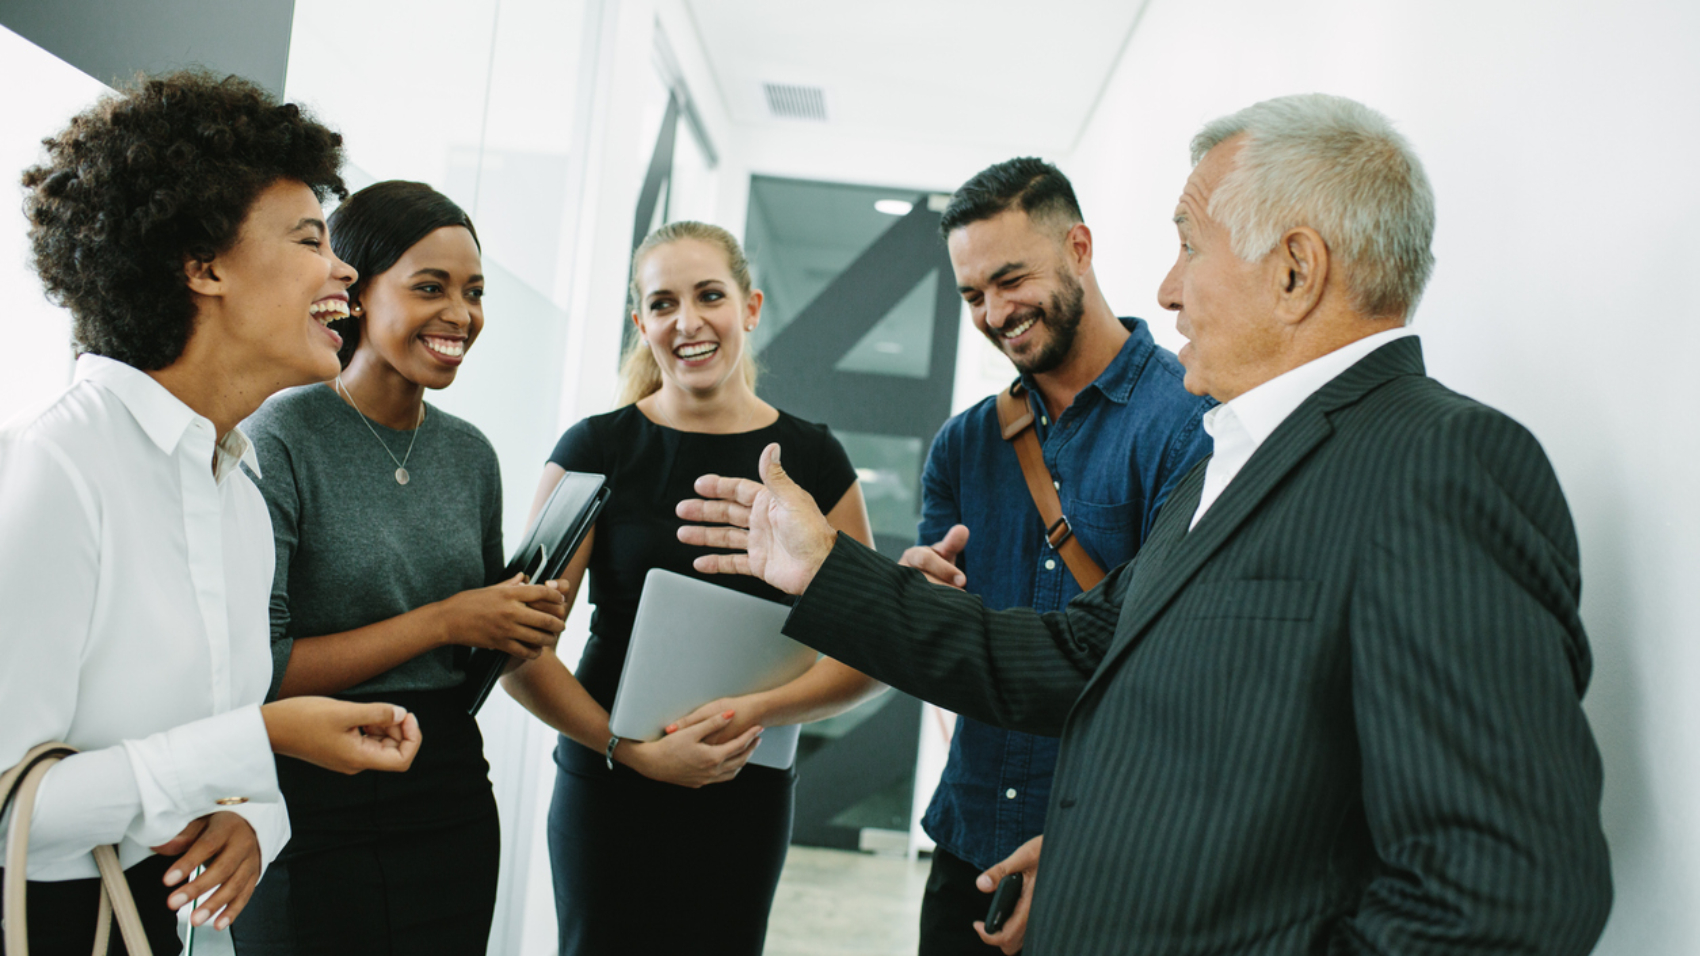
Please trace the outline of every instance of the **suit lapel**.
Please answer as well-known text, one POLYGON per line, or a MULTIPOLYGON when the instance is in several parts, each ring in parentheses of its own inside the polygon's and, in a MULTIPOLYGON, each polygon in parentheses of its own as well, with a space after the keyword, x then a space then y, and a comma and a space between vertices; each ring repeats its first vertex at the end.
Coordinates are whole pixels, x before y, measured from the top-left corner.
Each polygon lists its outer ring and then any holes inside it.
POLYGON ((1354 404, 1377 387, 1398 376, 1424 373, 1420 345, 1415 337, 1394 340, 1357 362, 1307 399, 1259 447, 1191 532, 1187 529, 1200 498, 1206 465, 1199 465, 1170 496, 1141 555, 1118 624, 1116 637, 1082 696, 1091 690, 1129 649, 1203 565, 1253 515, 1261 504, 1310 453, 1334 432, 1328 415, 1341 408, 1354 404))

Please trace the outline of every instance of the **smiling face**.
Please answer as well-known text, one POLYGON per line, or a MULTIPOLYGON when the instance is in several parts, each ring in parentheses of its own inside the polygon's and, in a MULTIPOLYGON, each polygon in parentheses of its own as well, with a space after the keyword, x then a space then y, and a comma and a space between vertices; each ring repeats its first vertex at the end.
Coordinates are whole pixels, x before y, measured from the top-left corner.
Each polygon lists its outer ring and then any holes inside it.
POLYGON ((361 338, 350 367, 357 363, 388 367, 405 380, 428 388, 441 389, 452 383, 465 356, 482 329, 484 280, 479 249, 470 231, 460 226, 448 226, 436 229, 408 249, 391 267, 368 281, 360 293, 361 338))
POLYGON ((746 297, 734 279, 724 251, 712 244, 694 239, 681 239, 653 248, 638 265, 639 311, 633 317, 667 383, 704 398, 717 392, 729 381, 743 382, 742 360, 748 333, 759 322, 762 293, 753 291, 746 297))
POLYGON ((1044 374, 1062 365, 1073 348, 1084 311, 1084 286, 1056 233, 1062 227, 1046 228, 1019 209, 1010 209, 992 218, 973 222, 951 231, 947 244, 959 291, 969 306, 974 325, 1025 374, 1044 374))
POLYGON ((1160 305, 1176 313, 1177 331, 1189 340, 1177 355, 1186 370, 1184 384, 1189 392, 1226 402, 1278 374, 1284 327, 1274 319, 1277 297, 1270 256, 1257 263, 1246 263, 1233 252, 1230 232, 1208 214, 1209 202, 1226 174, 1231 171, 1242 140, 1236 136, 1211 149, 1189 177, 1173 218, 1179 232, 1180 248, 1177 260, 1159 288, 1160 305))
POLYGON ((219 298, 224 319, 218 330, 221 351, 247 365, 265 367, 267 379, 280 388, 322 381, 334 377, 340 368, 336 354, 342 339, 326 325, 347 314, 347 289, 358 275, 332 252, 321 207, 311 188, 295 180, 279 180, 263 190, 250 208, 231 247, 206 264, 188 264, 191 291, 219 298))

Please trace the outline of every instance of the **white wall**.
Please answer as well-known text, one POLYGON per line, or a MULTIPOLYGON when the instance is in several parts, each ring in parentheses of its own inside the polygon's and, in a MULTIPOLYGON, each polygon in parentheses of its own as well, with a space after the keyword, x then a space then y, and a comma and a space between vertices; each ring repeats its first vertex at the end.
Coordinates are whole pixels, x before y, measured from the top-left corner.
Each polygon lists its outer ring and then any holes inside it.
POLYGON ((0 87, 12 92, 0 98, 0 192, 0 263, 0 286, 12 290, 6 313, 8 351, 13 358, 5 374, 0 374, 0 423, 32 406, 48 401, 69 383, 72 366, 69 313, 47 302, 29 259, 27 223, 20 211, 22 192, 19 180, 22 170, 43 160, 42 139, 63 129, 70 117, 91 104, 106 88, 86 74, 4 27, 0 27, 0 87))
MULTIPOLYGON (((1064 161, 1097 237, 1097 274, 1116 309, 1156 317, 1156 286, 1174 258, 1173 205, 1188 172, 1187 141, 1204 121, 1274 95, 1322 90, 1357 98, 1391 115, 1422 155, 1438 196, 1437 271, 1416 319, 1431 373, 1452 387, 1501 408, 1527 425, 1549 451, 1574 511, 1583 551, 1583 612, 1597 658, 1586 705, 1607 770, 1603 812, 1614 861, 1617 902, 1598 952, 1615 956, 1693 956, 1700 943, 1700 642, 1700 506, 1694 493, 1700 473, 1699 301, 1692 264, 1700 260, 1700 187, 1693 172, 1700 149, 1700 4, 1651 0, 1597 3, 1320 0, 1275 6, 1253 0, 1154 0, 1077 149, 1064 161)), ((1179 344, 1166 314, 1153 323, 1165 344, 1179 344)))

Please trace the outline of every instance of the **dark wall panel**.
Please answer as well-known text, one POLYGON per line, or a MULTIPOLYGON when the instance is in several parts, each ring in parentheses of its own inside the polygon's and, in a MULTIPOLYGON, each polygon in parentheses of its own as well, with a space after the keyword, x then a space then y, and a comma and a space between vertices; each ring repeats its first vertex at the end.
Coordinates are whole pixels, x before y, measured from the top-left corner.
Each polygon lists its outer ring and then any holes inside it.
POLYGON ((216 72, 239 74, 282 96, 287 65, 294 0, 0 0, 0 23, 109 86, 124 81, 138 71, 155 72, 201 65, 216 72))

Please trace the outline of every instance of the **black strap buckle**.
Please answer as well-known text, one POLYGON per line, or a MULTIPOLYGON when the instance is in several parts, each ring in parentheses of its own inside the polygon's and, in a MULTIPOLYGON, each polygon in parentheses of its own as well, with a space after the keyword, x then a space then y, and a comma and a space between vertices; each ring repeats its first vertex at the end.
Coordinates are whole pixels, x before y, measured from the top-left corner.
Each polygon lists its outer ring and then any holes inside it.
POLYGON ((1055 550, 1064 544, 1072 537, 1073 533, 1067 518, 1065 514, 1059 518, 1046 529, 1046 539, 1051 548, 1055 550))

